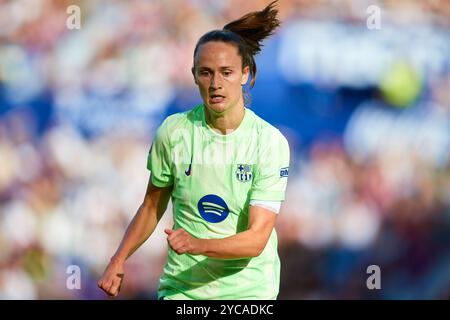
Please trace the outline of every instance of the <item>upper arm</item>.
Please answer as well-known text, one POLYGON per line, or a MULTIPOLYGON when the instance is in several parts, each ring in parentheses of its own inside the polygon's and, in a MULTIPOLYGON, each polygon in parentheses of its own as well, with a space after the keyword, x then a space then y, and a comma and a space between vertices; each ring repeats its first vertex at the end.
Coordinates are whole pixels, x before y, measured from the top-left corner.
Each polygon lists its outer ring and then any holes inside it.
POLYGON ((267 243, 269 239, 276 222, 277 214, 259 206, 249 206, 249 223, 248 230, 252 231, 255 235, 255 239, 260 247, 261 251, 263 250, 267 243))
POLYGON ((267 141, 267 143, 262 143, 259 148, 257 162, 255 166, 255 174, 252 183, 250 196, 250 200, 277 201, 283 201, 285 198, 285 192, 287 185, 288 174, 290 158, 289 144, 285 137, 277 129, 269 129, 262 132, 260 139, 262 141, 267 141))
POLYGON ((154 137, 147 159, 147 168, 151 173, 148 183, 143 205, 148 208, 156 209, 157 219, 159 220, 165 212, 171 193, 173 189, 174 179, 172 171, 172 165, 173 161, 171 153, 171 145, 168 132, 169 131, 167 118, 158 129, 154 137))
POLYGON ((151 171, 151 181, 153 185, 161 188, 173 185, 174 179, 172 169, 173 162, 172 155, 172 148, 169 136, 168 122, 164 121, 162 125, 158 129, 154 137, 147 159, 147 169, 151 171))
POLYGON ((167 208, 168 203, 173 187, 174 186, 163 187, 159 187, 155 186, 152 182, 151 176, 150 176, 147 187, 144 199, 143 205, 151 208, 156 209, 157 218, 158 222, 162 216, 167 208))
MULTIPOLYGON (((275 201, 283 201, 284 199, 287 182, 287 173, 290 158, 289 145, 285 137, 279 131, 267 130, 263 132, 262 141, 268 141, 269 143, 262 144, 261 148, 258 152, 258 162, 256 166, 256 173, 252 183, 250 194, 250 200, 275 201)), ((266 208, 256 205, 249 205, 249 222, 248 229, 254 233, 254 237, 260 252, 264 249, 269 239, 276 222, 277 214, 266 208)))

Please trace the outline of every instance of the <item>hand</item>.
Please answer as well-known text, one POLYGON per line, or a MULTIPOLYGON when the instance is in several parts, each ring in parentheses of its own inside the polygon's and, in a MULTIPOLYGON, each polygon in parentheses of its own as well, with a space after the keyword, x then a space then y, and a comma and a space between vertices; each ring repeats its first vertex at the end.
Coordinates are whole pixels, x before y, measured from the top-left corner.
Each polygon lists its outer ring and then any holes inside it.
POLYGON ((168 235, 167 240, 170 246, 176 253, 180 255, 185 253, 189 253, 195 255, 200 253, 199 246, 200 240, 193 237, 187 232, 181 228, 176 230, 168 229, 163 230, 168 235))
POLYGON ((119 294, 124 277, 123 263, 113 260, 112 259, 106 268, 102 276, 98 282, 98 287, 111 297, 115 297, 119 294))

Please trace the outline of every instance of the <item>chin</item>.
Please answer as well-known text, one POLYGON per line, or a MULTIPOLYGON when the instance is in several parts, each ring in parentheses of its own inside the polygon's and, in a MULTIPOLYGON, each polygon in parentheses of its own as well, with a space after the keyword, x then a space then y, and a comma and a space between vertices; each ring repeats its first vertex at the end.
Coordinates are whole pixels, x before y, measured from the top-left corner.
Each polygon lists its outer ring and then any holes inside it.
POLYGON ((210 111, 217 113, 222 113, 228 109, 228 105, 226 104, 205 104, 210 111))

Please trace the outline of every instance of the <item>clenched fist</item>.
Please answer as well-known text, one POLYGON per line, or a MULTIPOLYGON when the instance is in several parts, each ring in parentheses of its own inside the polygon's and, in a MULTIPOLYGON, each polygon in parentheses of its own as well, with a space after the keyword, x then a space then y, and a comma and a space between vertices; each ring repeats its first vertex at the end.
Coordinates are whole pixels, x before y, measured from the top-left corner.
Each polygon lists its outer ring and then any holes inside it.
POLYGON ((168 235, 167 240, 169 245, 177 254, 181 254, 188 253, 195 255, 200 253, 199 246, 200 248, 200 240, 193 237, 187 232, 181 228, 176 230, 168 229, 163 230, 168 235))
POLYGON ((124 277, 123 263, 112 260, 111 261, 106 268, 102 276, 98 282, 98 287, 100 288, 111 297, 115 297, 119 294, 124 277))

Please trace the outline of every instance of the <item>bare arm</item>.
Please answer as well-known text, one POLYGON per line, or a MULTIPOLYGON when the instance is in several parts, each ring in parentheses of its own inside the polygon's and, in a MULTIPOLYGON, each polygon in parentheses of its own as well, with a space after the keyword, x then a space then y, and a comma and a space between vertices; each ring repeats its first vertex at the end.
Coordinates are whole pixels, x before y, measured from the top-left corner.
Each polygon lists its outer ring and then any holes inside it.
POLYGON ((171 187, 165 188, 158 188, 151 183, 151 179, 150 178, 144 200, 128 227, 119 247, 114 255, 112 259, 123 262, 137 250, 150 236, 153 232, 162 216, 167 208, 167 205, 170 198, 171 187))
POLYGON ((135 252, 150 236, 153 232, 166 209, 169 200, 172 187, 163 188, 159 188, 153 185, 150 176, 144 200, 128 227, 118 249, 111 259, 102 277, 98 282, 98 286, 111 296, 117 296, 124 276, 123 268, 125 260, 135 252))
POLYGON ((250 206, 249 213, 249 225, 247 230, 232 236, 221 239, 198 239, 193 237, 182 229, 172 230, 166 229, 165 231, 168 235, 168 240, 169 244, 179 255, 187 252, 195 255, 200 254, 216 258, 229 259, 233 259, 249 257, 255 257, 261 254, 267 243, 276 221, 277 214, 263 208, 256 206, 250 206))

